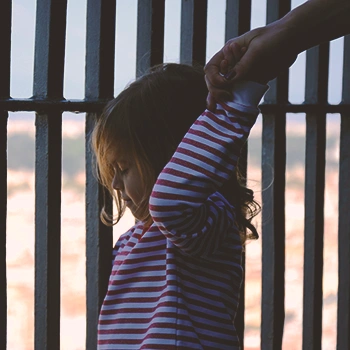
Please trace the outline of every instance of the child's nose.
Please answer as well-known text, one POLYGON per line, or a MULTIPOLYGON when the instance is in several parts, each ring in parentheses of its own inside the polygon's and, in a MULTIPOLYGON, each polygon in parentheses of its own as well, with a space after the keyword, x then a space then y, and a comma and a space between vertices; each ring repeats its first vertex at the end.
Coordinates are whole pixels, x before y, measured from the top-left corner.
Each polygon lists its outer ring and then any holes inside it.
POLYGON ((117 175, 115 175, 113 179, 112 184, 113 189, 118 190, 122 190, 123 188, 123 183, 117 175))

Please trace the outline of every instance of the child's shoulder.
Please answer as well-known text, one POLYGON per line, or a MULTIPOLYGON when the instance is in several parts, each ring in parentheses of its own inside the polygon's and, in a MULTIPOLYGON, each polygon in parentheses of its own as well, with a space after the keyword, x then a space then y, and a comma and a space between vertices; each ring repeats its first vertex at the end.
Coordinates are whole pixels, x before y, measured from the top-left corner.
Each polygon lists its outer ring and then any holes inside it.
POLYGON ((123 242, 128 241, 137 228, 140 226, 140 223, 137 223, 134 225, 124 233, 120 235, 116 243, 116 245, 121 244, 123 242))
POLYGON ((135 230, 139 230, 142 229, 143 225, 143 223, 141 222, 139 222, 137 223, 124 233, 120 235, 120 236, 115 244, 113 251, 113 255, 115 256, 115 255, 119 249, 127 244, 129 240, 133 235, 135 231, 135 230))

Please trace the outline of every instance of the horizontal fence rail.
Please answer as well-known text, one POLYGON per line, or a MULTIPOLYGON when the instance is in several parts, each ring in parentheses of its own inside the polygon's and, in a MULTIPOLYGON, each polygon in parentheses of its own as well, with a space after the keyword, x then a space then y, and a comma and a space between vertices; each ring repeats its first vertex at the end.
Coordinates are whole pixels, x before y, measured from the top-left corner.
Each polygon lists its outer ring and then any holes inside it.
MULTIPOLYGON (((66 34, 67 0, 37 0, 33 97, 20 99, 10 97, 11 0, 2 0, 0 4, 0 42, 3 62, 0 66, 0 317, 0 349, 7 349, 7 287, 6 254, 7 184, 7 134, 8 112, 36 111, 35 214, 35 349, 50 350, 60 349, 60 307, 61 287, 60 282, 61 234, 62 112, 86 112, 85 127, 86 185, 85 192, 86 230, 86 349, 93 350, 97 348, 97 326, 99 313, 107 288, 111 266, 112 229, 102 224, 99 215, 106 198, 107 206, 112 213, 112 199, 98 183, 93 165, 94 158, 90 143, 91 133, 105 104, 114 97, 114 82, 116 10, 116 1, 87 0, 85 98, 78 100, 64 98, 63 91, 66 34)), ((260 108, 263 117, 262 146, 262 251, 261 344, 261 349, 276 350, 282 348, 285 317, 285 235, 286 151, 286 113, 306 113, 305 192, 303 314, 303 349, 320 349, 322 345, 322 296, 326 127, 326 114, 341 113, 341 126, 339 164, 339 273, 337 327, 337 350, 350 349, 350 224, 349 220, 350 186, 350 37, 346 36, 344 42, 343 84, 342 103, 328 104, 329 42, 307 51, 305 102, 300 104, 291 104, 288 100, 289 76, 287 70, 270 83, 270 88, 260 108)), ((164 50, 165 0, 139 0, 137 14, 136 76, 140 76, 152 66, 163 62, 164 50)), ((181 0, 180 62, 191 64, 206 64, 208 0, 181 0)), ((225 27, 225 41, 251 29, 252 0, 226 0, 225 27)), ((290 10, 291 0, 267 0, 267 23, 277 20, 290 10)), ((237 323, 241 344, 244 349, 245 299, 243 286, 237 323)))
MULTIPOLYGON (((48 112, 52 111, 71 112, 79 113, 84 112, 95 112, 100 113, 105 105, 111 99, 95 99, 90 98, 82 100, 64 100, 36 99, 0 99, 0 110, 15 112, 24 111, 35 111, 48 112)), ((266 101, 259 105, 262 114, 269 113, 317 113, 322 112, 332 114, 341 114, 350 112, 350 106, 348 103, 330 104, 318 104, 308 103, 298 104, 282 103, 274 104, 266 101)))

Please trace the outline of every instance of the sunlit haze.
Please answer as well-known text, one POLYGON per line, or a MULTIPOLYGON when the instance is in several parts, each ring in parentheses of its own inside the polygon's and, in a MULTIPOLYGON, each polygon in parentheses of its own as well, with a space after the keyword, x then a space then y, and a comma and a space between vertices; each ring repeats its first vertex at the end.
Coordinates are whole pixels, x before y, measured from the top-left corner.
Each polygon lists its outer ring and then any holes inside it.
MULTIPOLYGON (((34 350, 34 170, 35 138, 34 113, 10 113, 8 125, 8 199, 7 232, 8 324, 8 348, 12 350, 34 350)), ((85 294, 85 203, 84 114, 63 113, 63 126, 62 260, 61 295, 61 348, 72 350, 85 349, 85 323, 86 317, 85 294)), ((287 114, 286 231, 286 313, 283 350, 301 349, 302 319, 302 308, 304 202, 305 114, 287 114)), ((338 164, 340 115, 327 115, 327 135, 325 207, 325 222, 323 326, 323 349, 336 349, 337 256, 338 164)), ((11 97, 16 98, 28 98, 32 96, 33 78, 36 0, 12 0, 11 97)), ((64 93, 65 99, 84 99, 86 12, 86 0, 68 0, 64 93)), ((114 91, 116 96, 135 77, 137 0, 118 0, 117 5, 114 91)), ((248 244, 246 262, 246 281, 245 350, 260 349, 261 245, 262 238, 248 244)), ((181 0, 166 0, 164 62, 179 62, 181 0)), ((208 0, 207 60, 224 45, 224 26, 226 0, 208 0)), ((261 201, 261 116, 253 130, 249 144, 248 169, 248 184, 256 193, 257 200, 261 201)), ((329 102, 335 104, 340 103, 342 82, 343 38, 331 41, 330 54, 329 102)), ((290 84, 289 100, 293 103, 302 103, 305 91, 305 53, 301 53, 290 70, 290 84)), ((265 25, 266 0, 252 0, 251 28, 265 25)), ((132 215, 128 213, 114 229, 114 240, 134 223, 132 215)), ((261 216, 254 222, 261 232, 261 216)), ((305 1, 292 1, 293 8, 305 1)))

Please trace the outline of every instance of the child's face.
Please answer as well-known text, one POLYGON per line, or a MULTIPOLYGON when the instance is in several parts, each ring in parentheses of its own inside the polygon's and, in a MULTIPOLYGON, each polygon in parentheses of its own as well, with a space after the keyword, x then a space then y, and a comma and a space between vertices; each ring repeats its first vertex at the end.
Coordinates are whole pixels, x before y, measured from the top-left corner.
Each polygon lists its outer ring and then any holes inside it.
POLYGON ((120 157, 112 161, 115 171, 114 177, 112 182, 112 186, 115 190, 119 190, 122 198, 128 208, 129 208, 136 219, 142 219, 145 214, 140 211, 144 210, 139 206, 144 198, 145 191, 141 175, 137 166, 133 161, 128 158, 120 157))

